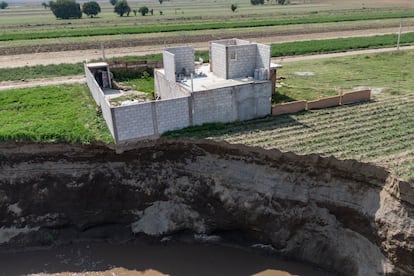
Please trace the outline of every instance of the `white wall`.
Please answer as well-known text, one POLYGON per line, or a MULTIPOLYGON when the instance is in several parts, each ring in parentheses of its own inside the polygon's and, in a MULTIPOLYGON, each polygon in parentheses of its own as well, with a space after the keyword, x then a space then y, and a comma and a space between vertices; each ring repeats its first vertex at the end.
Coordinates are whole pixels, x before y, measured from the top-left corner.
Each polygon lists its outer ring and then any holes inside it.
POLYGON ((113 122, 112 117, 112 111, 109 103, 106 99, 104 94, 101 88, 96 81, 93 75, 85 63, 84 67, 85 75, 88 87, 97 105, 101 107, 102 114, 113 137, 115 137, 113 122))

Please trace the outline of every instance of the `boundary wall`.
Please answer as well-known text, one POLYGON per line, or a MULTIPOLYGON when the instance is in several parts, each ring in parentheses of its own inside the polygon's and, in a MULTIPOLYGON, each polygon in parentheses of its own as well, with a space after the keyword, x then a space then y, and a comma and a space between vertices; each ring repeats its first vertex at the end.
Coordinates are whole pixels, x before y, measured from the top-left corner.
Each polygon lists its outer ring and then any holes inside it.
POLYGON ((85 73, 88 86, 97 105, 101 107, 103 116, 116 143, 131 140, 151 138, 155 138, 164 132, 183 128, 194 125, 200 125, 205 123, 241 121, 266 116, 271 114, 271 82, 269 81, 250 83, 205 91, 200 91, 186 94, 186 91, 178 91, 175 98, 165 99, 161 100, 115 107, 110 105, 105 96, 104 93, 87 66, 85 64, 85 73))
POLYGON ((355 103, 369 101, 371 100, 371 90, 362 90, 360 91, 356 91, 344 93, 337 96, 323 98, 313 101, 308 101, 304 100, 278 104, 272 107, 272 115, 276 115, 289 114, 307 110, 318 109, 332 107, 342 105, 355 103))

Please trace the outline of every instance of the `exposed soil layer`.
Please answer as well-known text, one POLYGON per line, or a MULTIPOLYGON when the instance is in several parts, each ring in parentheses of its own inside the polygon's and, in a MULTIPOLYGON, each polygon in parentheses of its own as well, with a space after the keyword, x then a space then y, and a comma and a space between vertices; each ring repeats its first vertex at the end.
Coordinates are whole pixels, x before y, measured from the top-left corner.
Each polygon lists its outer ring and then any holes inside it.
POLYGON ((51 245, 74 239, 95 238, 116 240, 132 234, 159 237, 185 231, 209 235, 219 231, 237 231, 258 243, 269 244, 282 256, 315 264, 344 275, 414 275, 414 184, 398 180, 383 168, 351 160, 345 161, 313 155, 305 156, 208 141, 178 140, 159 140, 111 150, 105 145, 28 144, 0 143, 0 225, 0 242, 3 248, 51 245), (103 230, 110 225, 127 230, 123 232, 103 230))

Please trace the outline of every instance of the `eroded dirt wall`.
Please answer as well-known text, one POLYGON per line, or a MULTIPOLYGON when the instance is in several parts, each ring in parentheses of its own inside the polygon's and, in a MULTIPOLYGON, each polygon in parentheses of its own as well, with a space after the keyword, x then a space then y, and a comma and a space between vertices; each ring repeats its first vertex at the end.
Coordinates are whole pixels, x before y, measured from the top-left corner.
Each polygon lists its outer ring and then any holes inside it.
POLYGON ((272 245, 281 255, 316 264, 345 275, 412 275, 414 271, 414 189, 412 183, 401 182, 383 168, 351 160, 342 162, 334 158, 322 158, 316 155, 305 156, 208 141, 178 140, 159 140, 115 150, 103 145, 25 144, 6 143, 0 144, 0 241, 1 247, 14 246, 49 245, 64 240, 88 236, 106 238, 119 235, 113 231, 95 231, 100 228, 117 225, 116 229, 137 235, 163 236, 185 230, 200 233, 233 230, 241 231, 254 240, 272 245))

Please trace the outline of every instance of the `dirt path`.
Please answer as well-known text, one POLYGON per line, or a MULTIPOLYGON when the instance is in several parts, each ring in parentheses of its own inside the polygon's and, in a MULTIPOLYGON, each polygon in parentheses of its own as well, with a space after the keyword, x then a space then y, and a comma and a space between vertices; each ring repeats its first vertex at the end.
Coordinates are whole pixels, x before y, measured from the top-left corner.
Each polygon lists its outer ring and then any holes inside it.
POLYGON ((63 84, 80 83, 84 83, 86 78, 82 75, 79 76, 70 76, 62 77, 50 78, 36 79, 32 79, 21 81, 6 81, 0 82, 0 91, 4 90, 13 89, 32 87, 40 86, 55 85, 63 84))
MULTIPOLYGON (((0 57, 0 68, 12 68, 26 66, 42 65, 66 63, 75 63, 87 60, 97 59, 102 57, 102 52, 98 49, 94 49, 90 50, 83 50, 59 52, 53 52, 26 54, 1 56, 0 57)), ((266 44, 283 42, 335 38, 344 37, 353 37, 396 33, 398 28, 383 28, 378 30, 372 29, 344 31, 340 32, 336 31, 305 34, 285 35, 251 38, 250 40, 266 44)), ((107 58, 131 55, 144 55, 156 53, 160 53, 165 46, 169 47, 174 46, 182 45, 182 43, 176 43, 178 44, 160 45, 156 45, 133 47, 115 48, 107 49, 105 54, 107 58)), ((204 41, 190 44, 197 50, 207 50, 208 44, 204 41)), ((414 26, 404 28, 404 32, 409 32, 414 31, 414 26)))
MULTIPOLYGON (((56 85, 60 84, 83 83, 86 81, 83 75, 77 76, 72 76, 52 78, 36 79, 29 79, 22 81, 6 81, 0 82, 0 91, 5 90, 23 88, 39 86, 56 85)), ((345 52, 326 54, 322 54, 302 56, 283 57, 277 58, 272 58, 272 62, 280 64, 291 62, 306 60, 320 59, 325 58, 333 58, 337 57, 363 54, 384 53, 398 50, 394 46, 393 48, 371 49, 345 52)), ((414 50, 414 46, 400 47, 400 51, 409 50, 414 50)))

